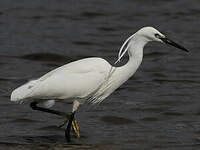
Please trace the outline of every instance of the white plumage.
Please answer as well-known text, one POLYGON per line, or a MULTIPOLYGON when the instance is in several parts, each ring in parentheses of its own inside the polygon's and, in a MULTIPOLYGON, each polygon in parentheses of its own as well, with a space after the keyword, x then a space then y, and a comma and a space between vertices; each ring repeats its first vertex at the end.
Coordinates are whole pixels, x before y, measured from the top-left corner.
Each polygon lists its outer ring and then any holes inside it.
POLYGON ((106 80, 109 75, 110 70, 112 67, 108 62, 103 59, 99 58, 88 58, 77 61, 73 62, 58 68, 46 74, 37 80, 33 80, 24 85, 21 86, 13 91, 11 95, 11 101, 18 102, 23 102, 35 100, 39 101, 48 100, 54 100, 68 102, 73 102, 74 99, 78 100, 82 100, 87 98, 99 88, 106 80))
POLYGON ((33 80, 24 85, 21 86, 13 91, 11 95, 11 101, 22 103, 20 102, 24 102, 35 101, 44 103, 45 107, 50 107, 54 105, 55 101, 70 102, 75 102, 73 108, 75 112, 79 105, 85 102, 90 102, 94 104, 99 103, 103 100, 108 96, 122 84, 130 78, 135 72, 141 63, 143 56, 143 49, 146 44, 151 41, 164 42, 175 46, 181 49, 186 51, 187 50, 175 43, 166 38, 165 36, 155 29, 151 27, 144 27, 137 32, 133 35, 128 38, 122 46, 120 50, 117 62, 119 62, 123 56, 128 50, 129 57, 129 61, 123 66, 119 67, 115 67, 111 65, 105 60, 101 58, 88 58, 69 63, 54 70, 46 74, 37 80, 33 80))

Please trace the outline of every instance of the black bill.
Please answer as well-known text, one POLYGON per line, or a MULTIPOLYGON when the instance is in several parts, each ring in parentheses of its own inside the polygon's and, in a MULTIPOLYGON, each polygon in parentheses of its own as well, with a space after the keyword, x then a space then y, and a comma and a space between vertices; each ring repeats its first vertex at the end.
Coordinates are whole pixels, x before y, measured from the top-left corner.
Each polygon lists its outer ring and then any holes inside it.
POLYGON ((165 43, 171 45, 184 51, 189 52, 187 49, 180 45, 167 38, 159 38, 165 43))

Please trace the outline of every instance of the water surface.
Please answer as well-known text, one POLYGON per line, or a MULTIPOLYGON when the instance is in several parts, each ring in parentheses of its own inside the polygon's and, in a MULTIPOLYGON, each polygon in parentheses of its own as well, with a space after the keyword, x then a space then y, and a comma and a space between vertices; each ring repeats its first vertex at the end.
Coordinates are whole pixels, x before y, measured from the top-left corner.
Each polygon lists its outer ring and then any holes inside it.
MULTIPOLYGON (((119 150, 136 149, 173 150, 200 149, 200 143, 200 68, 200 48, 199 44, 200 34, 199 26, 200 10, 200 1, 196 0, 191 1, 183 0, 166 1, 164 0, 151 1, 137 0, 133 1, 129 0, 113 0, 107 1, 103 0, 99 1, 93 0, 78 1, 70 0, 42 0, 27 1, 25 0, 1 0, 0 5, 0 65, 1 69, 0 74, 0 149, 32 149, 87 149, 108 150, 112 149, 119 150), (64 118, 44 113, 31 110, 27 104, 23 105, 12 104, 9 100, 10 92, 18 86, 32 79, 36 78, 57 67, 78 59, 93 56, 103 57, 112 64, 117 58, 118 51, 124 40, 143 26, 152 26, 163 32, 176 41, 188 48, 191 52, 187 54, 172 47, 156 43, 148 44, 145 48, 144 53, 144 60, 141 66, 135 75, 127 82, 109 97, 99 106, 82 106, 76 116, 80 125, 81 135, 81 139, 78 140, 73 137, 73 142, 69 144, 66 143, 64 137, 64 130, 57 127, 62 122, 64 118)), ((71 105, 58 104, 53 108, 68 112, 71 110, 71 105)))

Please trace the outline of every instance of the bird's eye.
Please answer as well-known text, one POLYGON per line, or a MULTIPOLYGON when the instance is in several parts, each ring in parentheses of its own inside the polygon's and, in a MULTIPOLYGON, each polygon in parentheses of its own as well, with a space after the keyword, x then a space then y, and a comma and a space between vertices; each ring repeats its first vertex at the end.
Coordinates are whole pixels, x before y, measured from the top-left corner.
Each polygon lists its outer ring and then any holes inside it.
POLYGON ((160 35, 156 33, 155 36, 156 38, 160 38, 161 36, 160 35))

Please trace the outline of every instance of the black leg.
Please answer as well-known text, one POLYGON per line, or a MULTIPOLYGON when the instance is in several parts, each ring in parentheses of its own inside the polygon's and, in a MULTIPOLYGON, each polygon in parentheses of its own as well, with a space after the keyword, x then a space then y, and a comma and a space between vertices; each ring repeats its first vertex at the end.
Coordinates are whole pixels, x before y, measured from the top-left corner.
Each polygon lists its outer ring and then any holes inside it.
POLYGON ((69 121, 67 127, 65 131, 65 135, 67 142, 68 142, 72 141, 70 139, 70 134, 72 123, 72 122, 74 119, 75 112, 73 112, 70 116, 69 121))
MULTIPOLYGON (((32 102, 31 101, 30 106, 33 110, 38 110, 40 111, 49 113, 54 114, 61 116, 67 117, 69 121, 68 120, 68 124, 67 127, 65 131, 65 135, 67 142, 68 142, 72 141, 70 139, 70 133, 72 125, 72 122, 74 119, 75 112, 71 113, 70 115, 64 112, 62 112, 54 110, 41 107, 37 106, 38 102, 32 102)), ((78 132, 79 134, 79 131, 78 132)))
POLYGON ((67 113, 54 110, 41 107, 37 106, 38 102, 32 102, 31 101, 30 106, 33 110, 38 110, 44 112, 55 114, 57 115, 67 117, 65 116, 69 117, 69 113, 68 115, 67 113))

